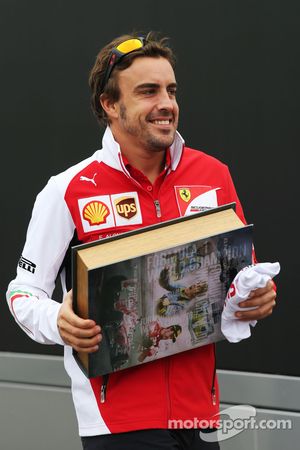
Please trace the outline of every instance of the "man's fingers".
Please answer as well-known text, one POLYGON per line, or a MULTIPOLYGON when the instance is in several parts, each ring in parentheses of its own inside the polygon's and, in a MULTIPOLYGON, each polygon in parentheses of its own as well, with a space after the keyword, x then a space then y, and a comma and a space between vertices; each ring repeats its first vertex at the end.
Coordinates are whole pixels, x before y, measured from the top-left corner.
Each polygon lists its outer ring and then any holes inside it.
POLYGON ((95 321, 90 319, 84 319, 78 316, 71 310, 67 311, 62 311, 62 313, 60 317, 60 319, 64 320, 75 328, 85 329, 89 329, 95 327, 95 321))
POLYGON ((255 297, 253 300, 249 300, 243 303, 243 307, 255 307, 251 310, 239 311, 235 313, 236 317, 243 320, 258 320, 266 317, 272 313, 274 308, 276 304, 276 294, 275 292, 269 293, 259 297, 255 297))
POLYGON ((63 339, 66 344, 72 346, 76 351, 91 352, 98 350, 99 346, 99 342, 100 343, 102 339, 102 335, 99 333, 96 335, 92 337, 88 338, 80 338, 75 336, 74 334, 66 332, 65 330, 61 330, 61 335, 63 339))
POLYGON ((100 334, 92 338, 88 338, 84 339, 77 338, 73 336, 70 336, 70 344, 75 348, 76 346, 76 349, 81 349, 78 351, 83 351, 97 346, 101 340, 102 338, 102 336, 100 334))
POLYGON ((258 308, 251 310, 250 310, 243 312, 240 311, 236 313, 236 317, 241 320, 249 321, 250 320, 259 320, 271 315, 276 304, 275 300, 271 302, 270 302, 258 308))
POLYGON ((63 324, 63 320, 76 328, 88 329, 93 327, 96 325, 94 320, 84 319, 75 314, 73 310, 72 302, 73 300, 72 295, 72 291, 69 291, 66 295, 62 304, 59 314, 58 319, 58 324, 60 328, 63 324))
POLYGON ((73 336, 70 335, 69 338, 69 345, 70 345, 75 348, 82 350, 86 349, 86 350, 92 347, 97 346, 101 339, 101 337, 100 335, 93 338, 87 339, 78 339, 73 336))
POLYGON ((74 313, 72 305, 72 291, 69 291, 65 297, 59 312, 57 322, 58 327, 61 337, 66 344, 72 346, 76 351, 90 353, 98 350, 102 338, 100 326, 96 325, 95 320, 83 319, 74 313))
POLYGON ((249 299, 250 298, 251 298, 263 295, 268 292, 270 291, 274 291, 274 282, 271 280, 269 280, 266 285, 265 287, 259 288, 251 292, 249 299))
POLYGON ((65 321, 61 323, 60 328, 60 329, 65 331, 65 332, 74 336, 78 338, 88 338, 93 337, 101 332, 101 327, 97 325, 92 327, 86 328, 82 328, 74 326, 70 323, 69 323, 65 321))
POLYGON ((270 304, 274 302, 276 298, 276 292, 273 290, 269 290, 267 291, 263 291, 263 293, 259 295, 255 295, 247 300, 240 302, 239 306, 247 308, 250 307, 259 307, 267 304, 270 303, 270 304))
POLYGON ((251 310, 239 311, 235 313, 236 317, 241 320, 259 320, 271 315, 276 304, 276 292, 274 289, 274 284, 272 280, 270 280, 265 287, 254 290, 248 300, 243 301, 238 305, 244 308, 255 308, 251 310))

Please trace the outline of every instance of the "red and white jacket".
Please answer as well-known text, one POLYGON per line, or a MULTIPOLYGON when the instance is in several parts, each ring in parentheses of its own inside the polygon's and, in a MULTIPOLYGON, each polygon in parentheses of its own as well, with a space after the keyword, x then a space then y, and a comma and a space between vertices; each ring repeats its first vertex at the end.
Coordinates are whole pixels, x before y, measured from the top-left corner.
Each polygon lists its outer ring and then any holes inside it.
MULTIPOLYGON (((204 209, 236 201, 238 214, 244 222, 243 213, 227 166, 205 153, 187 148, 178 132, 167 154, 165 169, 153 185, 142 173, 130 166, 122 156, 119 146, 115 141, 108 127, 103 138, 103 149, 96 151, 94 155, 52 178, 37 197, 29 226, 25 245, 17 270, 17 276, 9 285, 7 297, 11 312, 22 329, 35 341, 46 344, 64 344, 57 329, 57 317, 61 304, 51 299, 57 277, 75 234, 79 242, 83 243, 168 220, 204 209)), ((108 382, 105 402, 101 403, 101 377, 88 380, 72 357, 72 348, 65 346, 65 367, 72 380, 72 392, 81 436, 115 433, 148 428, 168 428, 174 420, 208 419, 218 411, 219 396, 215 370, 214 345, 209 345, 110 374, 108 382)), ((64 292, 70 288, 66 282, 66 269, 60 272, 64 292)))

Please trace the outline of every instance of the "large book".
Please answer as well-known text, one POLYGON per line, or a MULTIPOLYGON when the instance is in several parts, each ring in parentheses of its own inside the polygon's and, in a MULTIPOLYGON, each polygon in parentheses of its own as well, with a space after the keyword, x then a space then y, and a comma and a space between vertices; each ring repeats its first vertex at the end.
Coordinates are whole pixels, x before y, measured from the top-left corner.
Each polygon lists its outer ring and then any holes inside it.
POLYGON ((184 217, 72 248, 74 310, 80 317, 93 319, 102 328, 102 339, 98 351, 89 354, 74 351, 75 358, 87 377, 91 378, 152 361, 214 342, 223 339, 220 324, 225 297, 235 274, 252 261, 252 225, 245 226, 235 213, 234 203, 184 217))

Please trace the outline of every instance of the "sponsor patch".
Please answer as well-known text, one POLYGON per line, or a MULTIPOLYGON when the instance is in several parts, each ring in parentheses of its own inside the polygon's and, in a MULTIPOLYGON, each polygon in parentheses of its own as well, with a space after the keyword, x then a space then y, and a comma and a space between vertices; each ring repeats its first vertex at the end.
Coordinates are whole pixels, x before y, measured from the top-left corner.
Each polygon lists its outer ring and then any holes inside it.
POLYGON ((190 189, 186 188, 181 188, 183 189, 179 189, 179 193, 180 197, 184 202, 188 203, 190 201, 191 197, 191 193, 190 189))
POLYGON ((129 220, 137 214, 137 209, 135 199, 134 197, 125 197, 118 200, 115 200, 114 203, 115 208, 118 215, 124 218, 129 220))
POLYGON ((193 186, 174 186, 178 208, 181 216, 188 215, 218 206, 217 197, 216 191, 221 188, 213 188, 210 186, 206 186, 197 185, 193 186))
POLYGON ((112 204, 114 212, 117 227, 118 226, 128 225, 135 224, 142 224, 142 220, 141 211, 139 200, 137 192, 126 192, 128 193, 115 194, 111 195, 112 204))
POLYGON ((108 207, 102 202, 93 200, 86 205, 85 206, 83 210, 83 217, 88 221, 91 226, 95 225, 99 225, 103 223, 106 223, 106 218, 109 214, 109 212, 108 207))
POLYGON ((35 264, 29 260, 23 257, 23 255, 22 254, 19 260, 18 265, 18 266, 23 269, 33 274, 35 273, 36 268, 36 264, 35 264))
POLYGON ((85 232, 89 232, 102 229, 113 227, 115 226, 115 222, 112 210, 111 200, 109 195, 105 195, 103 196, 97 196, 81 199, 78 200, 79 209, 83 228, 85 232))

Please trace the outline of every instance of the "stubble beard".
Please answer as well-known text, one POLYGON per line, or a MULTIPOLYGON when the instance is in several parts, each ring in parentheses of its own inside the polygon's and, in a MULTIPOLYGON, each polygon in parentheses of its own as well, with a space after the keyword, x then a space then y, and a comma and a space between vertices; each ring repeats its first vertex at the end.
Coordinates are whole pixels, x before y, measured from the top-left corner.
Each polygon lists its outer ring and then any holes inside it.
POLYGON ((144 145, 147 150, 154 152, 159 152, 165 150, 173 144, 175 137, 175 130, 171 135, 169 134, 165 136, 157 136, 153 134, 148 130, 146 125, 140 122, 138 127, 133 124, 128 123, 127 112, 125 105, 121 104, 120 107, 120 117, 123 122, 123 127, 126 131, 130 135, 139 139, 142 145, 144 145))

